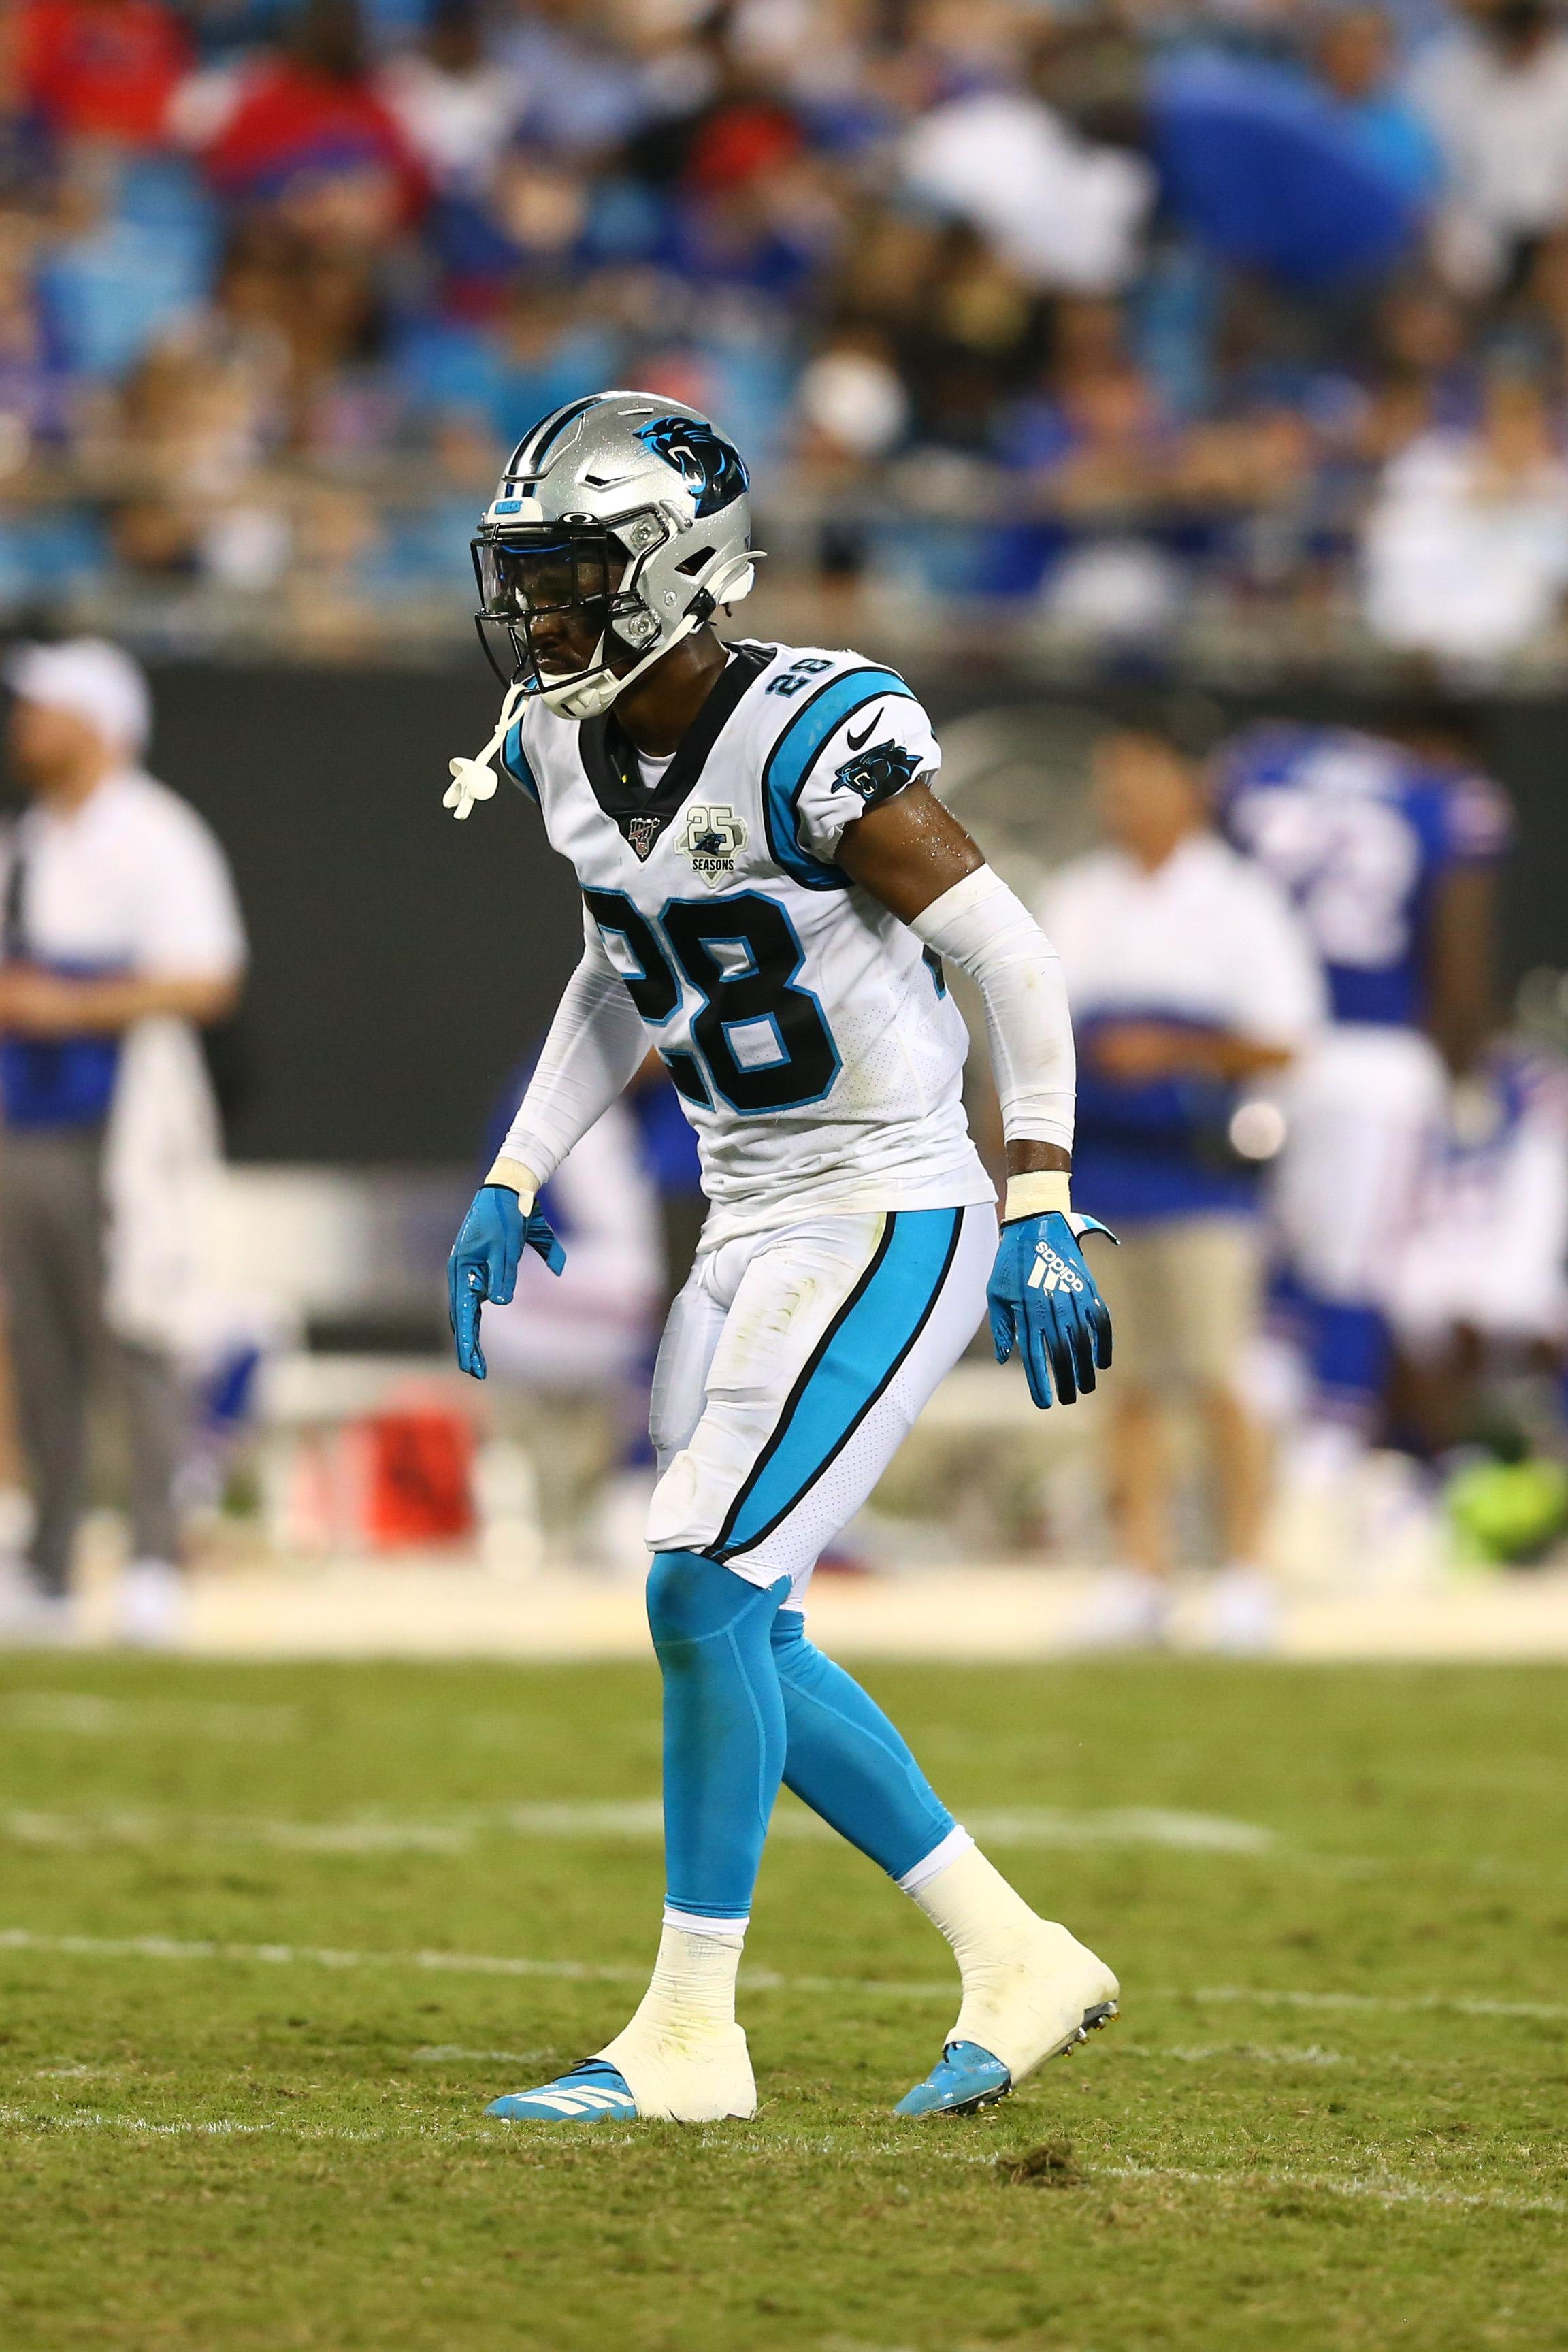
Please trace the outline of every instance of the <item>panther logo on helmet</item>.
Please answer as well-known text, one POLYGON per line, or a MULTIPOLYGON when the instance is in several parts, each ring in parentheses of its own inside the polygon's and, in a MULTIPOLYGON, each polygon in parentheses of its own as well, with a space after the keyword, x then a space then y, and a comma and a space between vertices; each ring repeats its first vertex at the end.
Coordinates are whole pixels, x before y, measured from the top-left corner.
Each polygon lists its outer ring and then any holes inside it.
POLYGON ((700 519, 717 513, 749 488, 749 471, 738 452, 704 420, 667 415, 654 419, 637 428, 637 438, 675 467, 694 494, 696 513, 700 519))

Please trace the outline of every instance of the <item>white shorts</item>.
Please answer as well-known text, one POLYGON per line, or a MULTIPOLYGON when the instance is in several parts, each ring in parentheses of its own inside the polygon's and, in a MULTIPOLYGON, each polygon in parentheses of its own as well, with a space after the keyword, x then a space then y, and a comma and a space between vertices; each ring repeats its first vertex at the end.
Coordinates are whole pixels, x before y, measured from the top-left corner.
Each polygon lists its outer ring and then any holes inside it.
POLYGON ((655 1372, 650 1426, 660 1474, 647 1523, 649 1549, 699 1551, 764 1588, 787 1574, 798 1602, 822 1548, 865 1502, 931 1393, 968 1345, 982 1317, 998 1236, 994 1212, 991 1205, 829 1215, 731 1241, 700 1255, 669 1315, 655 1372))
POLYGON ((1420 1181, 1441 1136, 1448 1093, 1444 1067, 1430 1040, 1414 1030, 1348 1023, 1328 1029, 1290 1074, 1286 1099, 1289 1135, 1277 1172, 1271 1205, 1284 1262, 1300 1282, 1321 1298, 1350 1304, 1382 1305, 1387 1296, 1394 1261, 1414 1223, 1420 1181))

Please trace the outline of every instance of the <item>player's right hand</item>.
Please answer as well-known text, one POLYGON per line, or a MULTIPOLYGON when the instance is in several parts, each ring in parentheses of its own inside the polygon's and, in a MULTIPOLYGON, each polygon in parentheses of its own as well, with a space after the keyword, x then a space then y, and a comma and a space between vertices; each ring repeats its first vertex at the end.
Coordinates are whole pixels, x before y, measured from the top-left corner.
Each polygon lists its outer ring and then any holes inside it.
POLYGON ((480 1308, 487 1300, 501 1306, 512 1300, 522 1249, 531 1246, 543 1258, 552 1274, 561 1275, 566 1254, 546 1218, 531 1204, 526 1216, 518 1194, 508 1185, 488 1184, 479 1188, 459 1230, 448 1260, 449 1316, 459 1368, 480 1381, 487 1377, 487 1367, 479 1343, 480 1308))

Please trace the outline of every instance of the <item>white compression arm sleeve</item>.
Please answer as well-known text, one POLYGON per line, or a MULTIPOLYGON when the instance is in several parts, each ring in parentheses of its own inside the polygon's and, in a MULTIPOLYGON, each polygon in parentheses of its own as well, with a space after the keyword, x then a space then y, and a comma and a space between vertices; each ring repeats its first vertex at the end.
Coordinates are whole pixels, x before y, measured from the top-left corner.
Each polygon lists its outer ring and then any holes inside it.
POLYGON ((924 944, 974 979, 984 1001, 992 1064, 1006 1139, 1045 1141, 1070 1150, 1074 1132, 1075 1055, 1064 977, 1057 953, 1026 907, 988 865, 969 875, 933 902, 909 927, 924 944))
POLYGON ((584 953, 563 994, 536 1066, 497 1162, 529 1171, 542 1187, 574 1145, 620 1095, 638 1066, 647 1048, 647 1032, 624 982, 609 961, 598 927, 584 911, 584 953))

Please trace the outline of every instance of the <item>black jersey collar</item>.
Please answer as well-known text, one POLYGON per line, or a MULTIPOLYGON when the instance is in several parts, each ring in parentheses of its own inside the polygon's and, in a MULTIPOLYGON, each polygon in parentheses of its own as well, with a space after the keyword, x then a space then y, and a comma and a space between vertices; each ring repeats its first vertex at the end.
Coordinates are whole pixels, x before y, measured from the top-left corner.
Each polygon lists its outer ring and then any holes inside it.
POLYGON ((641 860, 646 861, 665 827, 697 785, 718 737, 752 682, 775 656, 774 646, 742 643, 731 646, 730 659, 678 748, 657 788, 649 792, 642 782, 636 750, 613 709, 579 726, 579 751, 585 774, 598 803, 641 860))

